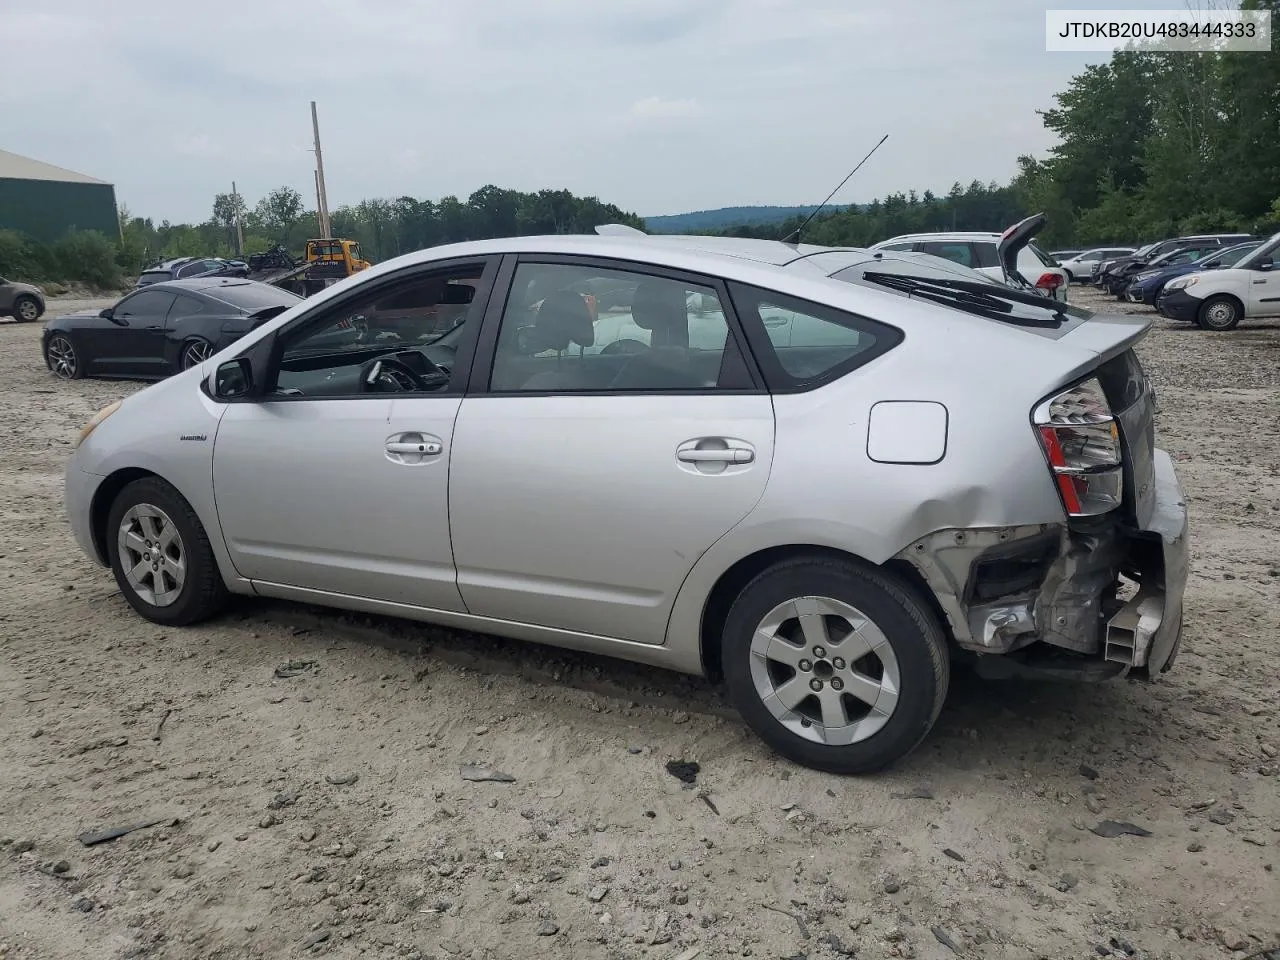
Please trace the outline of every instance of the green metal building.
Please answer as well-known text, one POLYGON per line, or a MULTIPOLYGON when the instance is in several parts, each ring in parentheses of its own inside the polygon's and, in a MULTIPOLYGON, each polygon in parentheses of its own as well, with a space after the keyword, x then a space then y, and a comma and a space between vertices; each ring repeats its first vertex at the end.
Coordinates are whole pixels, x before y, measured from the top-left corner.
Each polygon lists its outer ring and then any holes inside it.
POLYGON ((0 150, 0 229, 16 230, 45 243, 58 240, 73 230, 96 230, 113 239, 118 238, 120 230, 113 184, 6 151, 0 150))

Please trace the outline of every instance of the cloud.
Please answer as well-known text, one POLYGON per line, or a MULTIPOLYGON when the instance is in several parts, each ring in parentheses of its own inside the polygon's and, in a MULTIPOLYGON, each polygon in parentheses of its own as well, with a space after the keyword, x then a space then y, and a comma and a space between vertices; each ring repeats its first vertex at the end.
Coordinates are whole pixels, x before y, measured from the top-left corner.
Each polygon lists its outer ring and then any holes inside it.
POLYGON ((696 116, 703 113, 696 99, 665 99, 655 96, 651 96, 634 102, 631 108, 631 114, 638 117, 649 118, 663 118, 696 116))
MULTIPOLYGON (((373 197, 468 195, 488 182, 517 189, 564 188, 646 214, 740 204, 817 202, 884 131, 892 138, 836 200, 862 200, 911 187, 945 192, 953 181, 1004 179, 1014 174, 1018 154, 1041 153, 1052 143, 1036 114, 1087 60, 1044 51, 1044 9, 1058 0, 916 0, 911 5, 833 0, 495 0, 464 5, 448 0, 308 0, 303 17, 295 0, 259 0, 248 27, 237 17, 159 17, 152 0, 49 0, 4 15, 5 75, 23 80, 0 84, 5 148, 116 183, 118 197, 140 215, 176 221, 207 216, 214 196, 235 181, 250 203, 280 184, 314 195, 309 100, 318 102, 329 199, 333 206, 373 197)), ((1132 7, 1169 0, 1125 0, 1132 7)))

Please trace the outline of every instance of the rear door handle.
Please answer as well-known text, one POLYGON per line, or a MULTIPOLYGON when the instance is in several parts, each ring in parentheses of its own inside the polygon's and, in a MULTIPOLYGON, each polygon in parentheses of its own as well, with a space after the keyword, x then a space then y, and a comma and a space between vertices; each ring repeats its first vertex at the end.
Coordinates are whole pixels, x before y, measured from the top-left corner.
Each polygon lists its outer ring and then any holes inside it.
POLYGON ((722 437, 704 437, 687 441, 679 445, 676 451, 677 460, 683 463, 694 465, 701 472, 721 473, 731 465, 752 463, 755 458, 755 452, 751 445, 741 440, 722 437))
POLYGON ((754 461, 754 455, 752 451, 747 449, 707 449, 683 448, 677 451, 678 460, 688 463, 710 462, 727 463, 748 463, 754 461))

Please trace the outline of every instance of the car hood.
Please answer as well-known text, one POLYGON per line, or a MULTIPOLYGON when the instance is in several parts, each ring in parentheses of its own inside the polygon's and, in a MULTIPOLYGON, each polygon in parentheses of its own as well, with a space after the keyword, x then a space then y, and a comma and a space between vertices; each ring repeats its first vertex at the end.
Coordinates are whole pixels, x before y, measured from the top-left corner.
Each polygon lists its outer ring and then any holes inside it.
POLYGON ((63 314, 51 319, 50 322, 66 320, 91 319, 99 316, 100 311, 92 309, 85 309, 63 314))
POLYGON ((1155 268, 1151 271, 1143 271, 1139 272, 1151 272, 1152 276, 1144 278, 1141 282, 1145 283, 1176 278, 1186 274, 1203 271, 1204 267, 1199 267, 1189 264, 1182 264, 1163 268, 1155 268))

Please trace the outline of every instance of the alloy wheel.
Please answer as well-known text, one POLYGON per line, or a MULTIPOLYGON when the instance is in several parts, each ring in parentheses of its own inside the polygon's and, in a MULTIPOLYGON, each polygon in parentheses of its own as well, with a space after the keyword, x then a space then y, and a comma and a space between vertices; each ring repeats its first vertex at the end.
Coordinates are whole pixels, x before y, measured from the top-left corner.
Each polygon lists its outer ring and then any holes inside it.
POLYGON ((772 609, 757 626, 751 642, 750 671, 756 691, 771 714, 791 732, 812 741, 830 745, 846 745, 862 742, 880 731, 895 712, 900 688, 899 662, 886 635, 867 616, 853 606, 830 598, 809 596, 790 600, 772 609))
POLYGON ((182 366, 184 370, 200 364, 213 354, 212 346, 204 340, 193 340, 185 347, 182 357, 182 366))
POLYGON ((67 337, 59 335, 51 339, 48 346, 48 355, 52 369, 56 376, 63 379, 70 379, 74 377, 77 365, 77 360, 73 346, 67 337))
POLYGON ((174 603, 180 595, 186 579, 186 555, 180 534, 169 515, 152 504, 139 503, 128 510, 122 518, 118 529, 117 540, 121 568, 129 585, 143 601, 154 606, 163 607, 174 603))
POLYGON ((39 316, 40 312, 38 304, 33 300, 29 298, 22 298, 17 305, 17 319, 21 321, 28 322, 36 320, 39 316))

